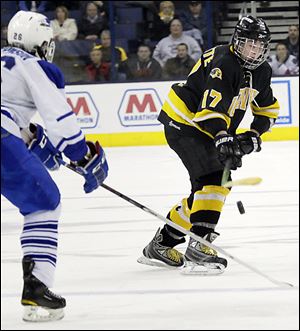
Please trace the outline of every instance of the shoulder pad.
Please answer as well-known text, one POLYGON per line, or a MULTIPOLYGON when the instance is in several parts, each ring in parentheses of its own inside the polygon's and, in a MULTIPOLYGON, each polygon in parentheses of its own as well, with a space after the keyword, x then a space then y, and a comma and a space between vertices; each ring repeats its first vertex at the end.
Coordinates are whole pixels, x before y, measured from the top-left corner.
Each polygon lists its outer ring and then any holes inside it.
POLYGON ((47 76, 49 80, 50 80, 55 84, 57 88, 61 89, 65 87, 64 77, 62 72, 61 71, 55 64, 48 62, 44 60, 39 60, 38 63, 47 76))

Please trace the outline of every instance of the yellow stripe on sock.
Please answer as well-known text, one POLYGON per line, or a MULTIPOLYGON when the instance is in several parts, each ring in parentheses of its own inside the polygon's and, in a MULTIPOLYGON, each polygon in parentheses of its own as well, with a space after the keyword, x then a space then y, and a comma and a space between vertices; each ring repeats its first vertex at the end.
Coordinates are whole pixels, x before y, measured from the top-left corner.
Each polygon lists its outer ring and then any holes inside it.
POLYGON ((207 186, 204 186, 202 190, 195 192, 194 197, 194 199, 191 212, 192 214, 202 210, 209 210, 214 211, 221 212, 225 201, 226 197, 230 191, 226 188, 220 186, 216 186, 211 185, 207 186))
POLYGON ((170 217, 171 221, 182 227, 187 230, 190 230, 191 226, 191 222, 190 224, 189 219, 190 212, 187 205, 187 200, 186 198, 182 200, 180 204, 176 204, 171 210, 170 213, 170 217), (181 205, 181 207, 178 212, 177 208, 181 205), (180 212, 184 215, 181 215, 179 211, 182 211, 180 212))

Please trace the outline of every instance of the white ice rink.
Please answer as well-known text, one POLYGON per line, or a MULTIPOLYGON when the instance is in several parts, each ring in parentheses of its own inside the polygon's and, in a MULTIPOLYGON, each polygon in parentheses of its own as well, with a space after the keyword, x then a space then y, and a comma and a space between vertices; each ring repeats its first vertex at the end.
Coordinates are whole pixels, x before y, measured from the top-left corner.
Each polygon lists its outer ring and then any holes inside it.
MULTIPOLYGON (((234 188, 229 196, 217 229, 221 234, 215 244, 255 267, 269 276, 278 280, 293 283, 296 287, 292 289, 281 288, 228 258, 228 267, 223 275, 206 277, 181 275, 177 270, 169 270, 141 265, 136 262, 144 246, 151 240, 159 226, 163 226, 163 222, 101 188, 89 195, 83 193, 81 177, 65 168, 53 175, 62 193, 62 215, 60 223, 58 261, 55 291, 63 295, 67 300, 66 316, 63 320, 49 324, 27 324, 21 320, 22 308, 19 302, 22 289, 21 251, 19 238, 22 228, 22 218, 11 204, 2 197, 1 202, 1 330, 89 330, 126 330, 131 329, 154 330, 160 329, 171 330, 193 329, 198 330, 299 330, 298 301, 299 297, 298 250, 299 207, 298 200, 299 163, 298 142, 264 142, 262 152, 244 157, 244 166, 232 174, 234 179, 259 175, 264 181, 258 186, 234 188), (238 200, 242 201, 247 212, 241 216, 236 206, 238 200)), ((189 181, 185 169, 173 151, 166 146, 153 147, 107 148, 106 152, 110 167, 109 177, 105 183, 163 215, 177 202, 189 194, 189 181)), ((186 244, 178 247, 184 252, 186 244)))

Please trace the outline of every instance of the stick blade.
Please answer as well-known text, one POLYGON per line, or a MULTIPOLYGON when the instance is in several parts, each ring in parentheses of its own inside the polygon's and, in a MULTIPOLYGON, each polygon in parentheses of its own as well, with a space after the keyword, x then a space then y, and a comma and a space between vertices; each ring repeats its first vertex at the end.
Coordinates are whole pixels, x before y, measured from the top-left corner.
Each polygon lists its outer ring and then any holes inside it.
POLYGON ((260 183, 261 183, 262 179, 263 178, 257 177, 250 177, 246 178, 237 180, 229 181, 222 186, 229 188, 227 187, 240 186, 256 185, 260 183))

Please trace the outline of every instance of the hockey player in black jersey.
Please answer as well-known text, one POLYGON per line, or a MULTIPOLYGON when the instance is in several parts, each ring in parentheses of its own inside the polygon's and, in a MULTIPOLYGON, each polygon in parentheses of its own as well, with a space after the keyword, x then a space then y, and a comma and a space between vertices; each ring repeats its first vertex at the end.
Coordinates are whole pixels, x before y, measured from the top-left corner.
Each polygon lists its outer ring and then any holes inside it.
MULTIPOLYGON (((231 170, 235 170, 242 165, 242 156, 261 150, 261 135, 270 130, 278 115, 279 105, 271 90, 271 68, 266 61, 269 49, 270 32, 266 24, 262 19, 246 16, 237 23, 231 44, 210 49, 203 54, 190 73, 186 82, 173 85, 162 107, 159 120, 164 126, 165 134, 168 144, 178 155, 189 173, 191 184, 191 194, 171 209, 167 216, 168 219, 212 243, 219 234, 215 231, 226 197, 231 191, 221 185, 222 174, 226 163, 231 163, 231 170), (252 111, 253 120, 247 132, 235 134, 249 104, 252 111)), ((161 264, 174 267, 182 267, 186 260, 204 267, 208 274, 212 269, 222 272, 227 265, 226 259, 217 256, 216 251, 191 238, 184 256, 173 247, 185 241, 184 234, 166 224, 162 229, 158 229, 153 239, 143 250, 143 255, 138 261, 145 264, 157 265, 161 264)))

